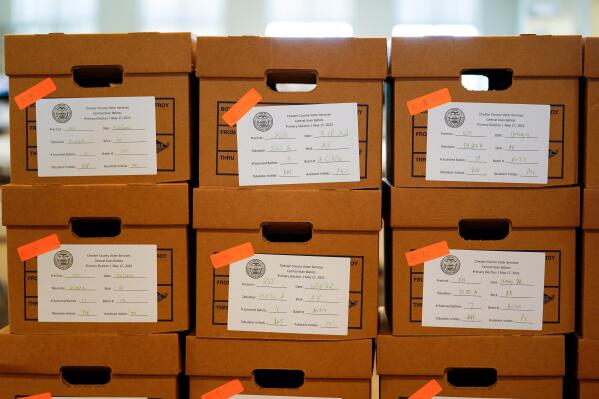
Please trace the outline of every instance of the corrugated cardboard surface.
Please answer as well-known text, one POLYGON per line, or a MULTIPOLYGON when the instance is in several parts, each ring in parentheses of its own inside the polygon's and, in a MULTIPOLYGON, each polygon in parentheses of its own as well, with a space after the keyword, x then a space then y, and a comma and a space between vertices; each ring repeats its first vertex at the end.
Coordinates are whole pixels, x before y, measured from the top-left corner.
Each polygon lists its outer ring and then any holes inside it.
POLYGON ((461 219, 509 219, 513 228, 571 228, 580 226, 580 189, 576 187, 533 189, 460 189, 438 188, 432 189, 418 188, 406 189, 390 188, 386 185, 385 192, 389 196, 390 206, 386 211, 390 213, 386 221, 392 228, 420 228, 425 227, 456 228, 461 219))
POLYGON ((3 187, 3 207, 4 223, 7 228, 9 298, 9 312, 12 332, 25 334, 56 333, 138 333, 179 331, 189 328, 188 245, 188 186, 184 184, 146 185, 24 186, 7 185, 3 187), (23 262, 19 259, 16 248, 54 233, 58 234, 62 244, 156 244, 158 248, 158 312, 158 323, 38 323, 37 318, 37 258, 23 262), (71 230, 70 218, 95 218, 117 217, 121 219, 121 233, 115 237, 79 238, 71 230))
POLYGON ((599 38, 590 37, 585 39, 584 50, 584 75, 586 79, 585 84, 585 141, 584 153, 585 159, 585 187, 590 188, 599 188, 599 163, 597 160, 597 154, 599 150, 599 133, 597 129, 599 122, 599 38))
MULTIPOLYGON (((360 159, 360 182, 311 184, 317 188, 379 188, 381 184, 381 165, 383 82, 386 76, 386 45, 384 39, 298 39, 240 37, 198 38, 196 74, 199 78, 200 149, 199 178, 201 186, 224 187, 238 187, 238 174, 237 145, 236 127, 229 127, 221 117, 243 94, 254 87, 263 97, 258 106, 354 102, 358 104, 358 119, 360 159), (308 70, 315 71, 318 77, 316 88, 309 92, 275 92, 266 85, 266 73, 271 70, 308 70)), ((280 189, 307 187, 297 183, 296 185, 275 185, 280 189)))
POLYGON ((220 189, 200 188, 194 190, 193 226, 196 231, 197 255, 196 274, 196 315, 197 335, 201 337, 287 339, 322 339, 373 338, 377 330, 377 299, 381 192, 377 190, 328 190, 220 189), (349 331, 347 336, 264 333, 227 331, 229 265, 215 270, 209 257, 213 254, 248 241, 252 243, 255 253, 351 257, 350 276, 349 331), (269 222, 310 222, 312 226, 312 238, 306 242, 269 242, 262 235, 262 225, 269 222))
POLYGON ((391 77, 458 77, 463 69, 510 68, 516 77, 579 77, 582 73, 582 36, 521 35, 519 36, 452 37, 393 38, 391 54, 391 77), (431 64, 432 58, 440 61, 431 64))
POLYGON ((264 78, 266 70, 287 70, 300 69, 317 71, 320 78, 341 79, 367 79, 384 80, 387 75, 387 46, 385 38, 279 38, 248 36, 238 37, 200 37, 197 41, 196 75, 201 78, 209 77, 216 78, 264 78))
POLYGON ((599 381, 592 380, 579 381, 579 393, 578 399, 594 399, 599 397, 599 381))
POLYGON ((166 334, 136 334, 128 335, 106 334, 25 335, 10 333, 8 327, 0 331, 0 348, 3 355, 0 361, 0 372, 10 374, 34 374, 59 375, 61 366, 106 366, 111 368, 113 375, 127 375, 156 376, 177 375, 182 369, 179 340, 178 335, 174 333, 166 334))
POLYGON ((379 335, 377 339, 377 370, 380 375, 380 399, 390 399, 405 398, 434 377, 444 389, 440 395, 448 396, 539 399, 543 398, 562 399, 562 380, 565 370, 565 345, 563 336, 532 337, 528 336, 448 337, 394 337, 390 335, 379 335), (494 368, 497 372, 497 383, 489 387, 456 387, 447 382, 447 370, 453 368, 494 368))
MULTIPOLYGON (((585 103, 585 127, 584 138, 585 142, 584 151, 585 164, 584 177, 584 185, 588 188, 599 188, 599 163, 597 154, 599 153, 599 133, 598 129, 599 123, 599 79, 590 77, 586 79, 585 91, 586 98, 585 103)), ((597 52, 599 59, 599 50, 597 52)))
POLYGON ((388 149, 388 174, 394 185, 400 187, 505 187, 540 186, 509 183, 486 183, 425 181, 426 169, 427 112, 411 116, 406 106, 407 101, 443 88, 449 88, 453 101, 464 102, 534 104, 551 104, 548 180, 548 186, 564 186, 578 184, 579 78, 582 74, 582 39, 578 36, 561 37, 543 36, 521 36, 516 37, 444 38, 437 37, 421 38, 394 38, 392 46, 392 75, 395 79, 394 88, 394 123, 393 144, 388 149), (494 68, 509 69, 513 71, 512 85, 506 91, 470 91, 464 88, 459 80, 463 69, 479 69, 494 68), (443 61, 430 64, 432 58, 443 61))
POLYGON ((579 339, 578 342, 578 364, 577 375, 579 382, 579 399, 594 399, 599 397, 599 340, 579 339))
POLYGON ((583 200, 583 220, 582 247, 582 262, 581 266, 582 270, 580 312, 580 335, 587 339, 599 339, 599 292, 599 268, 598 264, 599 254, 599 190, 585 189, 583 200))
POLYGON ((577 377, 582 380, 599 380, 599 340, 584 339, 578 338, 578 364, 577 377))
POLYGON ((444 375, 447 368, 473 367, 486 368, 495 368, 499 376, 525 377, 548 376, 563 376, 565 372, 565 346, 564 337, 560 335, 548 336, 475 336, 469 337, 461 336, 439 337, 397 337, 387 334, 377 336, 378 353, 377 358, 377 370, 380 375, 394 375, 399 376, 418 375, 435 377, 444 375))
POLYGON ((0 396, 5 399, 31 395, 43 392, 51 392, 56 396, 79 396, 83 397, 96 396, 139 396, 166 399, 177 399, 177 376, 182 369, 179 339, 178 334, 122 335, 21 335, 9 334, 7 328, 0 333, 0 350, 3 355, 0 361, 0 396), (61 367, 71 367, 86 366, 109 367, 111 371, 111 381, 104 385, 71 385, 62 380, 61 367))
POLYGON ((586 188, 583 190, 582 217, 582 226, 584 230, 599 230, 599 189, 590 189, 586 188))
POLYGON ((156 96, 156 115, 157 175, 121 176, 87 176, 37 177, 36 120, 36 109, 34 103, 21 112, 14 101, 10 101, 11 139, 11 182, 25 184, 52 183, 150 183, 188 181, 191 175, 190 162, 190 128, 191 124, 190 97, 190 73, 192 69, 192 34, 132 33, 128 34, 74 35, 55 34, 43 35, 6 35, 6 69, 9 76, 10 93, 14 96, 39 82, 42 77, 51 77, 58 89, 46 98, 156 96), (117 86, 84 88, 75 83, 71 74, 73 66, 117 65, 123 68, 123 83, 117 86), (158 52, 162 57, 155 57, 158 52))
POLYGON ((187 226, 189 222, 188 193, 190 188, 186 184, 134 185, 117 184, 95 185, 61 185, 31 186, 10 184, 2 186, 2 216, 4 226, 37 226, 68 225, 72 217, 118 217, 125 226, 162 225, 187 226))
POLYGON ((222 189, 201 187, 194 189, 193 210, 193 225, 194 229, 226 230, 249 229, 259 229, 262 223, 271 221, 308 222, 312 223, 315 231, 379 231, 381 227, 381 190, 327 190, 307 189, 287 191, 281 191, 270 189, 222 189))
POLYGON ((584 60, 583 71, 584 77, 589 78, 599 78, 599 38, 595 37, 584 37, 584 60))
POLYGON ((575 305, 575 263, 576 235, 575 228, 579 223, 579 188, 525 189, 517 190, 495 189, 476 190, 468 189, 402 189, 390 188, 387 199, 390 203, 390 214, 387 218, 388 227, 386 231, 387 275, 387 312, 392 322, 393 335, 487 335, 564 333, 574 331, 575 305), (530 251, 545 252, 546 265, 545 278, 544 322, 542 331, 446 328, 422 327, 421 322, 423 278, 423 264, 408 268, 404 253, 446 239, 451 249, 530 251), (459 221, 465 219, 494 219, 510 219, 511 227, 507 237, 497 241, 466 240, 461 237, 458 226, 459 221))
POLYGON ((334 397, 354 399, 368 399, 370 395, 370 382, 372 374, 373 344, 371 339, 339 341, 276 341, 236 339, 202 339, 190 334, 187 338, 186 357, 186 373, 190 378, 190 397, 196 397, 234 378, 240 378, 247 394, 334 397), (254 379, 254 372, 258 369, 300 370, 304 372, 304 384, 298 388, 263 388, 257 385, 254 379), (216 363, 206 359, 219 359, 224 360, 216 363))
POLYGON ((345 379, 370 379, 372 375, 373 357, 373 339, 326 341, 274 340, 230 339, 199 338, 194 335, 189 335, 186 340, 186 374, 190 376, 219 377, 252 377, 253 370, 260 369, 282 369, 303 370, 306 379, 340 378, 345 379), (207 362, 206 359, 226 359, 222 362, 207 362))
POLYGON ((193 70, 193 47, 195 39, 191 33, 173 33, 140 32, 136 33, 108 34, 70 34, 58 33, 27 35, 5 35, 5 73, 10 76, 33 75, 38 76, 71 74, 72 66, 95 65, 121 65, 126 73, 160 73, 189 72, 193 70), (155 57, 158 51, 161 57, 155 57))

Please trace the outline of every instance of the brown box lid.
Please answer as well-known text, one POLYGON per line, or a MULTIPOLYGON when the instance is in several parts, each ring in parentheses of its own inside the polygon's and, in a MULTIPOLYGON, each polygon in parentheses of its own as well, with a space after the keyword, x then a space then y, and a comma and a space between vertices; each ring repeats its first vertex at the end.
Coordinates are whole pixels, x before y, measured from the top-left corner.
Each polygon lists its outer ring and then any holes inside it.
POLYGON ((582 221, 582 225, 584 229, 599 229, 599 189, 583 189, 583 200, 582 221))
POLYGON ((585 77, 592 78, 599 78, 599 37, 586 37, 584 40, 584 67, 583 73, 585 77))
POLYGON ((95 335, 22 335, 10 334, 6 328, 0 332, 0 373, 21 374, 39 374, 58 375, 62 366, 103 366, 110 367, 113 374, 124 375, 176 375, 182 371, 179 335, 173 334, 115 335, 111 334, 95 335))
POLYGON ((484 188, 480 189, 464 188, 399 188, 391 187, 385 195, 390 195, 389 214, 387 220, 391 227, 402 228, 438 227, 457 228, 459 221, 463 219, 486 219, 493 218, 510 219, 512 228, 552 228, 575 227, 580 226, 580 188, 574 187, 539 188, 522 189, 484 188))
POLYGON ((293 69, 315 70, 320 78, 345 79, 385 79, 387 75, 387 43, 385 38, 280 38, 249 36, 238 36, 236 37, 199 37, 197 41, 196 75, 201 78, 221 77, 238 78, 264 78, 266 71, 272 69, 284 70, 293 69))
POLYGON ((555 77, 559 76, 578 77, 582 75, 582 36, 522 35, 521 36, 473 37, 439 37, 393 38, 391 49, 391 76, 396 77, 458 77, 463 69, 505 68, 512 70, 515 77, 524 76, 555 77))
POLYGON ((373 340, 369 339, 330 341, 268 340, 198 338, 194 335, 188 335, 186 342, 186 375, 224 377, 251 377, 254 369, 295 369, 303 371, 306 379, 329 378, 358 379, 371 379, 373 367, 373 340))
POLYGON ((499 376, 563 376, 565 372, 565 338, 561 335, 535 336, 492 336, 396 337, 389 335, 379 335, 377 339, 377 370, 380 375, 409 375, 442 376, 448 367, 468 367, 495 368, 499 376))
POLYGON ((599 340, 591 340, 578 338, 578 366, 577 375, 579 379, 584 379, 599 380, 599 340))
POLYGON ((209 188, 195 188, 193 198, 193 227, 197 229, 259 229, 263 222, 311 222, 314 230, 353 231, 379 231, 381 227, 381 190, 329 190, 307 189, 281 190, 269 189, 209 188))
POLYGON ((36 185, 32 186, 8 184, 2 187, 2 207, 3 225, 8 226, 55 226, 68 225, 72 217, 119 217, 123 225, 189 225, 188 186, 185 182, 153 185, 145 184, 59 185, 36 185))
POLYGON ((27 35, 5 35, 5 73, 10 76, 25 75, 50 75, 71 74, 72 66, 87 65, 121 65, 124 73, 160 73, 191 72, 193 68, 193 54, 194 38, 191 33, 172 33, 141 32, 137 33, 101 34, 68 34, 58 33, 27 35))

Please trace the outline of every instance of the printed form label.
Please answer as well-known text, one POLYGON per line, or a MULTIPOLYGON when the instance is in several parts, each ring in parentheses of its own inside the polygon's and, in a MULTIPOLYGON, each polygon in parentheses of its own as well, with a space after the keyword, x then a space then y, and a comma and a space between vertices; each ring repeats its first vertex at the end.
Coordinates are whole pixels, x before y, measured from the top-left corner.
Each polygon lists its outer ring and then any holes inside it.
POLYGON ((237 129, 239 186, 316 183, 351 182, 360 180, 359 140, 357 103, 340 103, 338 104, 322 104, 254 107, 237 122, 237 129))
POLYGON ((61 245, 60 248, 38 256, 38 321, 45 322, 157 322, 157 245, 61 245))
POLYGON ((348 335, 348 313, 350 270, 350 258, 344 257, 257 254, 250 258, 231 264, 229 271, 229 289, 228 330, 287 333, 341 335, 348 335))
POLYGON ((482 103, 450 102, 428 111, 426 170, 426 180, 445 181, 547 184, 548 172, 550 113, 550 105, 482 103))
POLYGON ((543 301, 545 266, 545 252, 487 251, 465 250, 451 250, 449 255, 424 263, 424 272, 422 326, 430 327, 447 327, 526 330, 541 330, 543 319, 543 301))
POLYGON ((42 177, 59 176, 101 176, 124 175, 157 175, 155 97, 106 97, 104 98, 59 98, 43 99, 36 102, 38 169, 38 175, 42 177))

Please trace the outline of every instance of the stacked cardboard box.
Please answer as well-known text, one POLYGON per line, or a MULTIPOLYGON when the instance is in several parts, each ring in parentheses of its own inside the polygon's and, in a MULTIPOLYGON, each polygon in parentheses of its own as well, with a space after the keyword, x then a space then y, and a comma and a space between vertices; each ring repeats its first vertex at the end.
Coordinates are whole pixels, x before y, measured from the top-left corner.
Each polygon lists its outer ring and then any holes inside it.
MULTIPOLYGON (((199 155, 199 188, 193 190, 193 225, 196 235, 196 332, 187 339, 187 374, 191 377, 191 395, 196 397, 238 377, 249 394, 261 394, 369 398, 374 339, 377 331, 377 293, 379 232, 381 228, 381 155, 383 91, 387 68, 385 39, 292 39, 244 37, 198 38, 196 54, 196 74, 199 79, 199 155), (270 106, 277 107, 264 129, 251 136, 260 139, 288 139, 287 126, 276 127, 281 118, 298 111, 292 106, 318 104, 315 113, 331 104, 354 103, 355 114, 331 123, 355 122, 357 180, 314 184, 301 180, 296 184, 269 184, 260 187, 244 184, 240 174, 244 167, 239 123, 229 125, 225 115, 243 95, 253 88, 262 98, 245 118, 270 106), (211 261, 212 255, 249 242, 255 254, 217 268, 211 261), (205 358, 228 360, 207 365, 205 358), (277 136, 268 131, 274 122, 277 136)), ((271 160, 269 153, 261 153, 261 161, 271 160)))
POLYGON ((48 391, 57 396, 128 396, 178 398, 178 376, 182 367, 178 331, 189 330, 188 246, 191 115, 190 97, 194 39, 190 33, 133 33, 102 35, 10 35, 5 38, 6 66, 10 87, 11 184, 3 187, 3 216, 7 231, 10 316, 10 330, 0 334, 0 347, 4 355, 0 363, 0 397, 19 397, 48 391), (17 95, 22 92, 32 94, 40 81, 55 88, 22 108, 17 95), (41 244, 30 244, 46 237, 59 242, 30 256, 22 256, 22 247, 41 250, 41 244))
POLYGON ((584 163, 584 185, 582 223, 582 269, 580 285, 580 303, 578 357, 577 374, 580 399, 593 398, 599 396, 599 376, 597 372, 599 359, 599 308, 597 304, 599 297, 599 271, 596 266, 598 253, 599 231, 599 163, 595 154, 598 147, 597 125, 599 121, 599 113, 597 109, 599 98, 599 44, 599 38, 586 38, 584 46, 585 106, 584 163))
POLYGON ((576 228, 579 224, 580 194, 578 186, 579 82, 582 70, 582 41, 581 37, 521 36, 515 37, 447 38, 393 38, 390 70, 394 83, 394 132, 388 155, 390 185, 386 191, 386 307, 392 330, 378 339, 378 371, 381 376, 381 398, 406 397, 432 377, 437 378, 446 396, 561 398, 564 372, 564 337, 543 335, 574 332, 575 323, 576 228), (407 101, 447 88, 452 102, 415 114, 408 113, 407 101), (450 250, 409 267, 405 253, 445 240, 450 250), (473 77, 487 77, 482 90, 468 86, 473 77), (543 117, 535 121, 532 115, 540 109, 543 117))

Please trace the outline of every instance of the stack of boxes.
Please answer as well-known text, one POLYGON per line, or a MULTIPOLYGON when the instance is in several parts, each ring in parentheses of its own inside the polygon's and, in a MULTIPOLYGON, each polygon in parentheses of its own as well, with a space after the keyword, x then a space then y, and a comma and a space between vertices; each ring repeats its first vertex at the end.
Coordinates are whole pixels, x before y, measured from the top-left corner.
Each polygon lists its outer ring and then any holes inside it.
POLYGON ((190 83, 193 60, 193 36, 188 33, 136 33, 107 35, 70 35, 58 34, 6 37, 6 66, 11 93, 21 93, 48 77, 56 88, 42 100, 21 109, 11 100, 11 184, 3 187, 3 220, 7 228, 10 330, 0 333, 1 372, 0 397, 12 399, 49 391, 56 397, 148 397, 176 399, 179 394, 178 376, 182 369, 180 341, 177 332, 189 330, 189 195, 191 134, 190 83), (20 257, 19 248, 54 234, 59 243, 39 256, 20 257))
POLYGON ((582 269, 580 285, 581 292, 579 333, 580 337, 578 343, 577 372, 579 395, 580 399, 594 398, 599 396, 599 369, 596 364, 599 357, 599 308, 597 304, 599 300, 599 271, 596 266, 599 240, 599 164, 596 153, 599 148, 599 137, 597 133, 597 127, 599 123, 599 112, 596 107, 599 100, 599 38, 586 38, 584 50, 585 102, 584 171, 583 209, 582 216, 582 256, 581 265, 582 269))
POLYGON ((582 70, 582 41, 581 37, 524 36, 465 38, 394 38, 392 42, 391 71, 394 87, 394 133, 388 156, 391 186, 387 187, 386 232, 387 313, 391 323, 391 333, 382 333, 378 342, 378 372, 381 376, 381 398, 407 397, 431 378, 438 378, 445 396, 484 397, 561 398, 565 363, 564 334, 575 331, 576 229, 579 225, 578 144, 579 81, 582 70), (452 102, 411 116, 406 102, 447 87, 452 102), (410 267, 404 254, 446 240, 450 251, 410 267), (489 79, 482 90, 465 88, 473 75, 489 79), (538 180, 543 170, 548 171, 547 181, 538 180), (523 104, 545 104, 542 108, 523 104), (540 132, 548 134, 540 143, 540 132), (542 110, 542 118, 532 116, 542 110))
MULTIPOLYGON (((562 398, 566 350, 565 335, 576 331, 577 229, 580 225, 579 152, 580 79, 583 73, 582 40, 579 36, 538 36, 455 38, 393 38, 388 72, 386 39, 294 39, 247 37, 194 37, 188 33, 134 33, 105 35, 18 35, 6 37, 6 67, 12 94, 21 93, 48 77, 56 89, 23 109, 11 100, 11 184, 2 188, 3 222, 7 227, 10 327, 0 332, 0 398, 17 398, 49 391, 56 398, 88 397, 221 398, 214 390, 238 378, 246 395, 365 399, 370 398, 375 336, 381 399, 406 398, 433 378, 440 382, 445 397, 562 398), (386 311, 378 318, 379 243, 382 208, 384 214, 386 311), (384 107, 388 105, 387 179, 381 188, 384 107), (437 243, 442 252, 409 264, 407 254, 437 243), (44 252, 37 241, 48 237, 59 243, 44 252), (429 111, 413 112, 414 98, 429 111), (238 111, 251 96, 256 103, 238 111), (190 385, 179 382, 184 371, 190 385)), ((599 40, 587 39, 585 52, 586 116, 581 292, 577 367, 580 398, 599 397, 599 315, 596 308, 599 274, 592 267, 599 244, 599 164, 593 160, 599 86, 599 40)))
MULTIPOLYGON (((385 39, 284 39, 248 37, 199 38, 197 43, 196 75, 199 80, 200 187, 193 191, 193 225, 196 235, 196 331, 187 337, 186 372, 190 379, 190 397, 197 397, 236 377, 242 382, 245 394, 369 398, 372 371, 373 339, 377 332, 377 301, 379 234, 381 226, 381 155, 383 91, 387 68, 385 39), (358 133, 359 180, 348 182, 278 185, 276 179, 264 187, 244 187, 239 173, 242 154, 238 147, 240 123, 231 127, 223 116, 250 89, 255 89, 263 98, 244 118, 256 121, 255 114, 274 104, 280 109, 264 127, 252 135, 253 139, 273 140, 268 152, 285 150, 296 123, 311 126, 319 116, 301 115, 295 105, 355 103, 357 112, 345 117, 356 124, 358 133), (251 243, 254 255, 218 268, 211 262, 211 255, 245 244, 251 243), (227 359, 212 364, 205 359, 227 359)), ((304 134, 324 135, 332 129, 332 138, 311 138, 318 143, 331 143, 340 132, 338 126, 322 127, 304 134)), ((337 119, 335 124, 347 122, 337 119)))

